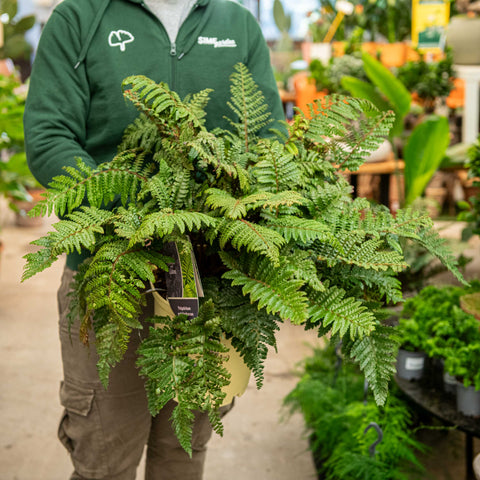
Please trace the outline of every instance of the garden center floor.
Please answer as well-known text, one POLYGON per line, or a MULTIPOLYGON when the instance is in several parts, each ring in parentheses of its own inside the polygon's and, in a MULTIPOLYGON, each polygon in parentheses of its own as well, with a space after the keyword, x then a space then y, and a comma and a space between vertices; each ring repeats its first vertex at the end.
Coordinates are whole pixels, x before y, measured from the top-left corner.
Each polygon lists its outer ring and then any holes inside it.
MULTIPOLYGON (((57 422, 62 412, 57 398, 61 369, 57 330, 56 295, 63 263, 59 262, 46 271, 23 284, 19 282, 23 265, 22 256, 33 249, 29 242, 45 233, 49 227, 49 221, 38 227, 24 228, 7 224, 1 231, 4 248, 0 265, 0 480, 67 480, 71 471, 70 461, 56 437, 57 422)), ((307 333, 286 324, 280 332, 278 354, 272 353, 266 365, 264 388, 258 392, 251 383, 245 395, 237 400, 235 408, 224 418, 225 432, 223 439, 215 435, 210 444, 204 480, 219 480, 227 477, 231 480, 259 479, 264 480, 300 480, 315 479, 314 469, 304 436, 302 418, 298 415, 288 418, 282 407, 282 399, 294 386, 297 380, 294 371, 297 362, 310 352, 310 345, 320 342, 312 332, 307 333)), ((440 480, 464 480, 463 435, 458 432, 429 431, 420 438, 432 447, 432 451, 423 459, 428 471, 426 478, 440 480)), ((468 266, 466 276, 480 278, 480 242, 477 237, 469 243, 466 254, 475 258, 468 266)), ((458 238, 461 228, 458 223, 448 223, 443 235, 458 238)), ((480 442, 475 442, 475 453, 480 452, 480 442)), ((137 480, 142 480, 143 476, 140 469, 137 480)), ((441 281, 449 281, 448 276, 443 276, 441 281)))

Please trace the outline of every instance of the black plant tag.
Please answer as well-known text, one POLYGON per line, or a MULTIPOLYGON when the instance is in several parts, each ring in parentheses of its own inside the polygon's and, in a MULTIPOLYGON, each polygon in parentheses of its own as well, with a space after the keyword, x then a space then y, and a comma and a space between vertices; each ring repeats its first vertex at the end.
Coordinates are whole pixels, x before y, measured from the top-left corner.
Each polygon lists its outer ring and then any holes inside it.
POLYGON ((203 296, 203 290, 193 249, 183 245, 183 249, 179 250, 178 246, 175 242, 171 242, 164 246, 164 253, 174 259, 165 275, 167 298, 175 315, 184 314, 191 318, 198 317, 199 305, 198 297, 203 296))

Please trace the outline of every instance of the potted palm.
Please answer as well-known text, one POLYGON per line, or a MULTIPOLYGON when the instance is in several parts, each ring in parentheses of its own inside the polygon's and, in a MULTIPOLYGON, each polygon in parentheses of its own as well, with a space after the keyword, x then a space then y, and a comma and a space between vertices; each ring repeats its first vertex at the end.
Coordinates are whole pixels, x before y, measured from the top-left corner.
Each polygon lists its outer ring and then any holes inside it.
POLYGON ((182 269, 182 298, 191 306, 173 316, 156 317, 139 350, 140 373, 145 377, 150 409, 154 415, 171 399, 177 399, 172 421, 183 448, 190 451, 192 409, 207 411, 217 433, 222 431, 218 409, 227 395, 223 389, 231 378, 224 365, 229 349, 220 341, 226 336, 252 372, 259 388, 263 382, 263 364, 269 349, 276 346, 275 336, 279 323, 287 321, 342 338, 346 355, 356 361, 365 373, 377 403, 384 404, 394 367, 395 335, 382 322, 381 305, 386 300, 402 298, 395 274, 406 267, 397 239, 406 237, 416 240, 434 252, 461 279, 452 257, 444 250, 430 218, 409 210, 392 215, 382 206, 375 207, 362 199, 352 199, 343 171, 357 168, 369 152, 377 147, 392 125, 393 113, 377 111, 369 102, 335 95, 317 104, 311 119, 298 115, 286 135, 279 131, 270 138, 258 138, 259 131, 269 124, 268 106, 245 66, 238 64, 231 78, 231 130, 206 131, 203 122, 208 90, 182 100, 166 86, 139 75, 124 80, 124 94, 142 114, 126 131, 117 157, 93 170, 78 159, 77 168, 66 168, 67 175, 54 178, 45 200, 34 209, 33 214, 55 212, 62 218, 47 235, 33 242, 41 249, 28 255, 23 280, 49 267, 62 253, 87 252, 87 257, 75 278, 76 308, 83 320, 79 333, 86 344, 94 331, 100 378, 106 386, 110 368, 121 359, 133 328, 143 328, 138 319, 150 281, 171 303, 167 276, 182 269), (174 245, 179 254, 177 262, 167 246, 174 245), (182 258, 195 258, 182 268, 182 258), (86 196, 90 206, 81 206, 86 196))

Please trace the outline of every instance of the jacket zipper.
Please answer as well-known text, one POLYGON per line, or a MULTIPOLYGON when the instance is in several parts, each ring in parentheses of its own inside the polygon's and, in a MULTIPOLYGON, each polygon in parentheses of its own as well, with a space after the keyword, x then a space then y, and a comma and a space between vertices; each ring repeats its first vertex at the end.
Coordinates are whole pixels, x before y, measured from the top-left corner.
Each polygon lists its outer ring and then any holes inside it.
POLYGON ((177 56, 176 43, 174 42, 172 43, 171 44, 170 50, 171 60, 171 77, 172 81, 171 82, 170 89, 175 91, 176 85, 176 54, 177 56))
MULTIPOLYGON (((177 57, 176 41, 170 43, 171 68, 171 79, 172 79, 170 87, 173 90, 175 90, 176 76, 176 60, 181 60, 185 54, 183 52, 177 57)), ((160 20, 151 11, 146 4, 142 1, 140 5, 152 15, 154 16, 163 29, 165 34, 168 39, 168 35, 164 26, 160 20)), ((197 9, 199 4, 197 1, 192 7, 189 13, 185 19, 184 22, 186 21, 193 11, 197 9)), ((178 31, 177 36, 178 36, 178 31)))

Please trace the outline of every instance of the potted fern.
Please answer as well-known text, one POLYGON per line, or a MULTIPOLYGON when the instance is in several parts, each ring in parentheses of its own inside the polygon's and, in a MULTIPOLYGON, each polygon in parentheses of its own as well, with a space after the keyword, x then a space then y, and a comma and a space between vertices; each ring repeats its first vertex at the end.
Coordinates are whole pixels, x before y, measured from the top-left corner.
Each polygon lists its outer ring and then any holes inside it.
POLYGON ((303 415, 319 480, 353 479, 411 479, 413 474, 421 475, 424 469, 416 457, 417 453, 423 451, 425 447, 415 439, 411 410, 403 398, 393 391, 384 407, 379 407, 364 397, 364 378, 358 368, 349 362, 339 362, 335 355, 333 345, 327 341, 325 348, 316 348, 312 355, 305 358, 301 373, 301 377, 293 390, 285 397, 285 405, 293 411, 300 411, 303 415), (382 437, 380 442, 375 432, 368 431, 372 421, 382 429, 382 437))
POLYGON ((337 96, 318 102, 309 119, 297 115, 286 136, 280 132, 262 140, 257 134, 270 123, 268 106, 245 66, 239 63, 231 77, 231 130, 206 131, 203 122, 208 90, 182 100, 166 86, 141 76, 128 77, 123 84, 124 94, 142 113, 126 131, 117 157, 93 170, 78 159, 77 168, 66 168, 66 175, 55 178, 44 201, 35 208, 34 214, 56 213, 62 218, 47 235, 33 242, 41 249, 28 255, 23 280, 49 267, 61 254, 86 251, 88 256, 75 277, 75 311, 82 315, 81 338, 86 344, 94 331, 100 378, 107 387, 110 368, 122 358, 132 330, 143 327, 138 319, 150 281, 164 294, 173 259, 167 245, 174 245, 184 258, 195 258, 198 281, 187 296, 192 300, 194 314, 156 317, 139 350, 140 373, 145 377, 150 410, 154 415, 172 398, 179 402, 173 413, 173 425, 183 447, 190 452, 192 409, 207 411, 215 431, 222 432, 218 409, 227 394, 222 390, 231 380, 223 364, 228 350, 220 341, 226 336, 252 372, 259 388, 263 382, 263 364, 270 346, 276 348, 275 333, 283 321, 343 338, 345 354, 361 365, 378 404, 384 404, 394 366, 395 341, 392 330, 382 324, 381 306, 384 300, 401 300, 401 290, 395 274, 406 267, 398 239, 411 238, 430 248, 461 279, 451 255, 433 230, 431 219, 410 210, 398 212, 394 218, 384 206, 372 207, 365 199, 353 199, 343 171, 357 169, 365 157, 382 142, 393 122, 392 112, 379 112, 368 101, 337 96), (90 206, 81 205, 86 197, 90 206))
POLYGON ((423 377, 425 369, 426 354, 424 350, 424 346, 429 335, 425 325, 413 318, 401 318, 399 322, 400 346, 397 356, 396 370, 399 377, 408 380, 417 380, 423 377))
POLYGON ((448 373, 457 379, 456 400, 457 410, 461 413, 467 416, 480 416, 480 339, 476 339, 457 348, 450 350, 448 355, 445 360, 445 368, 448 373))

